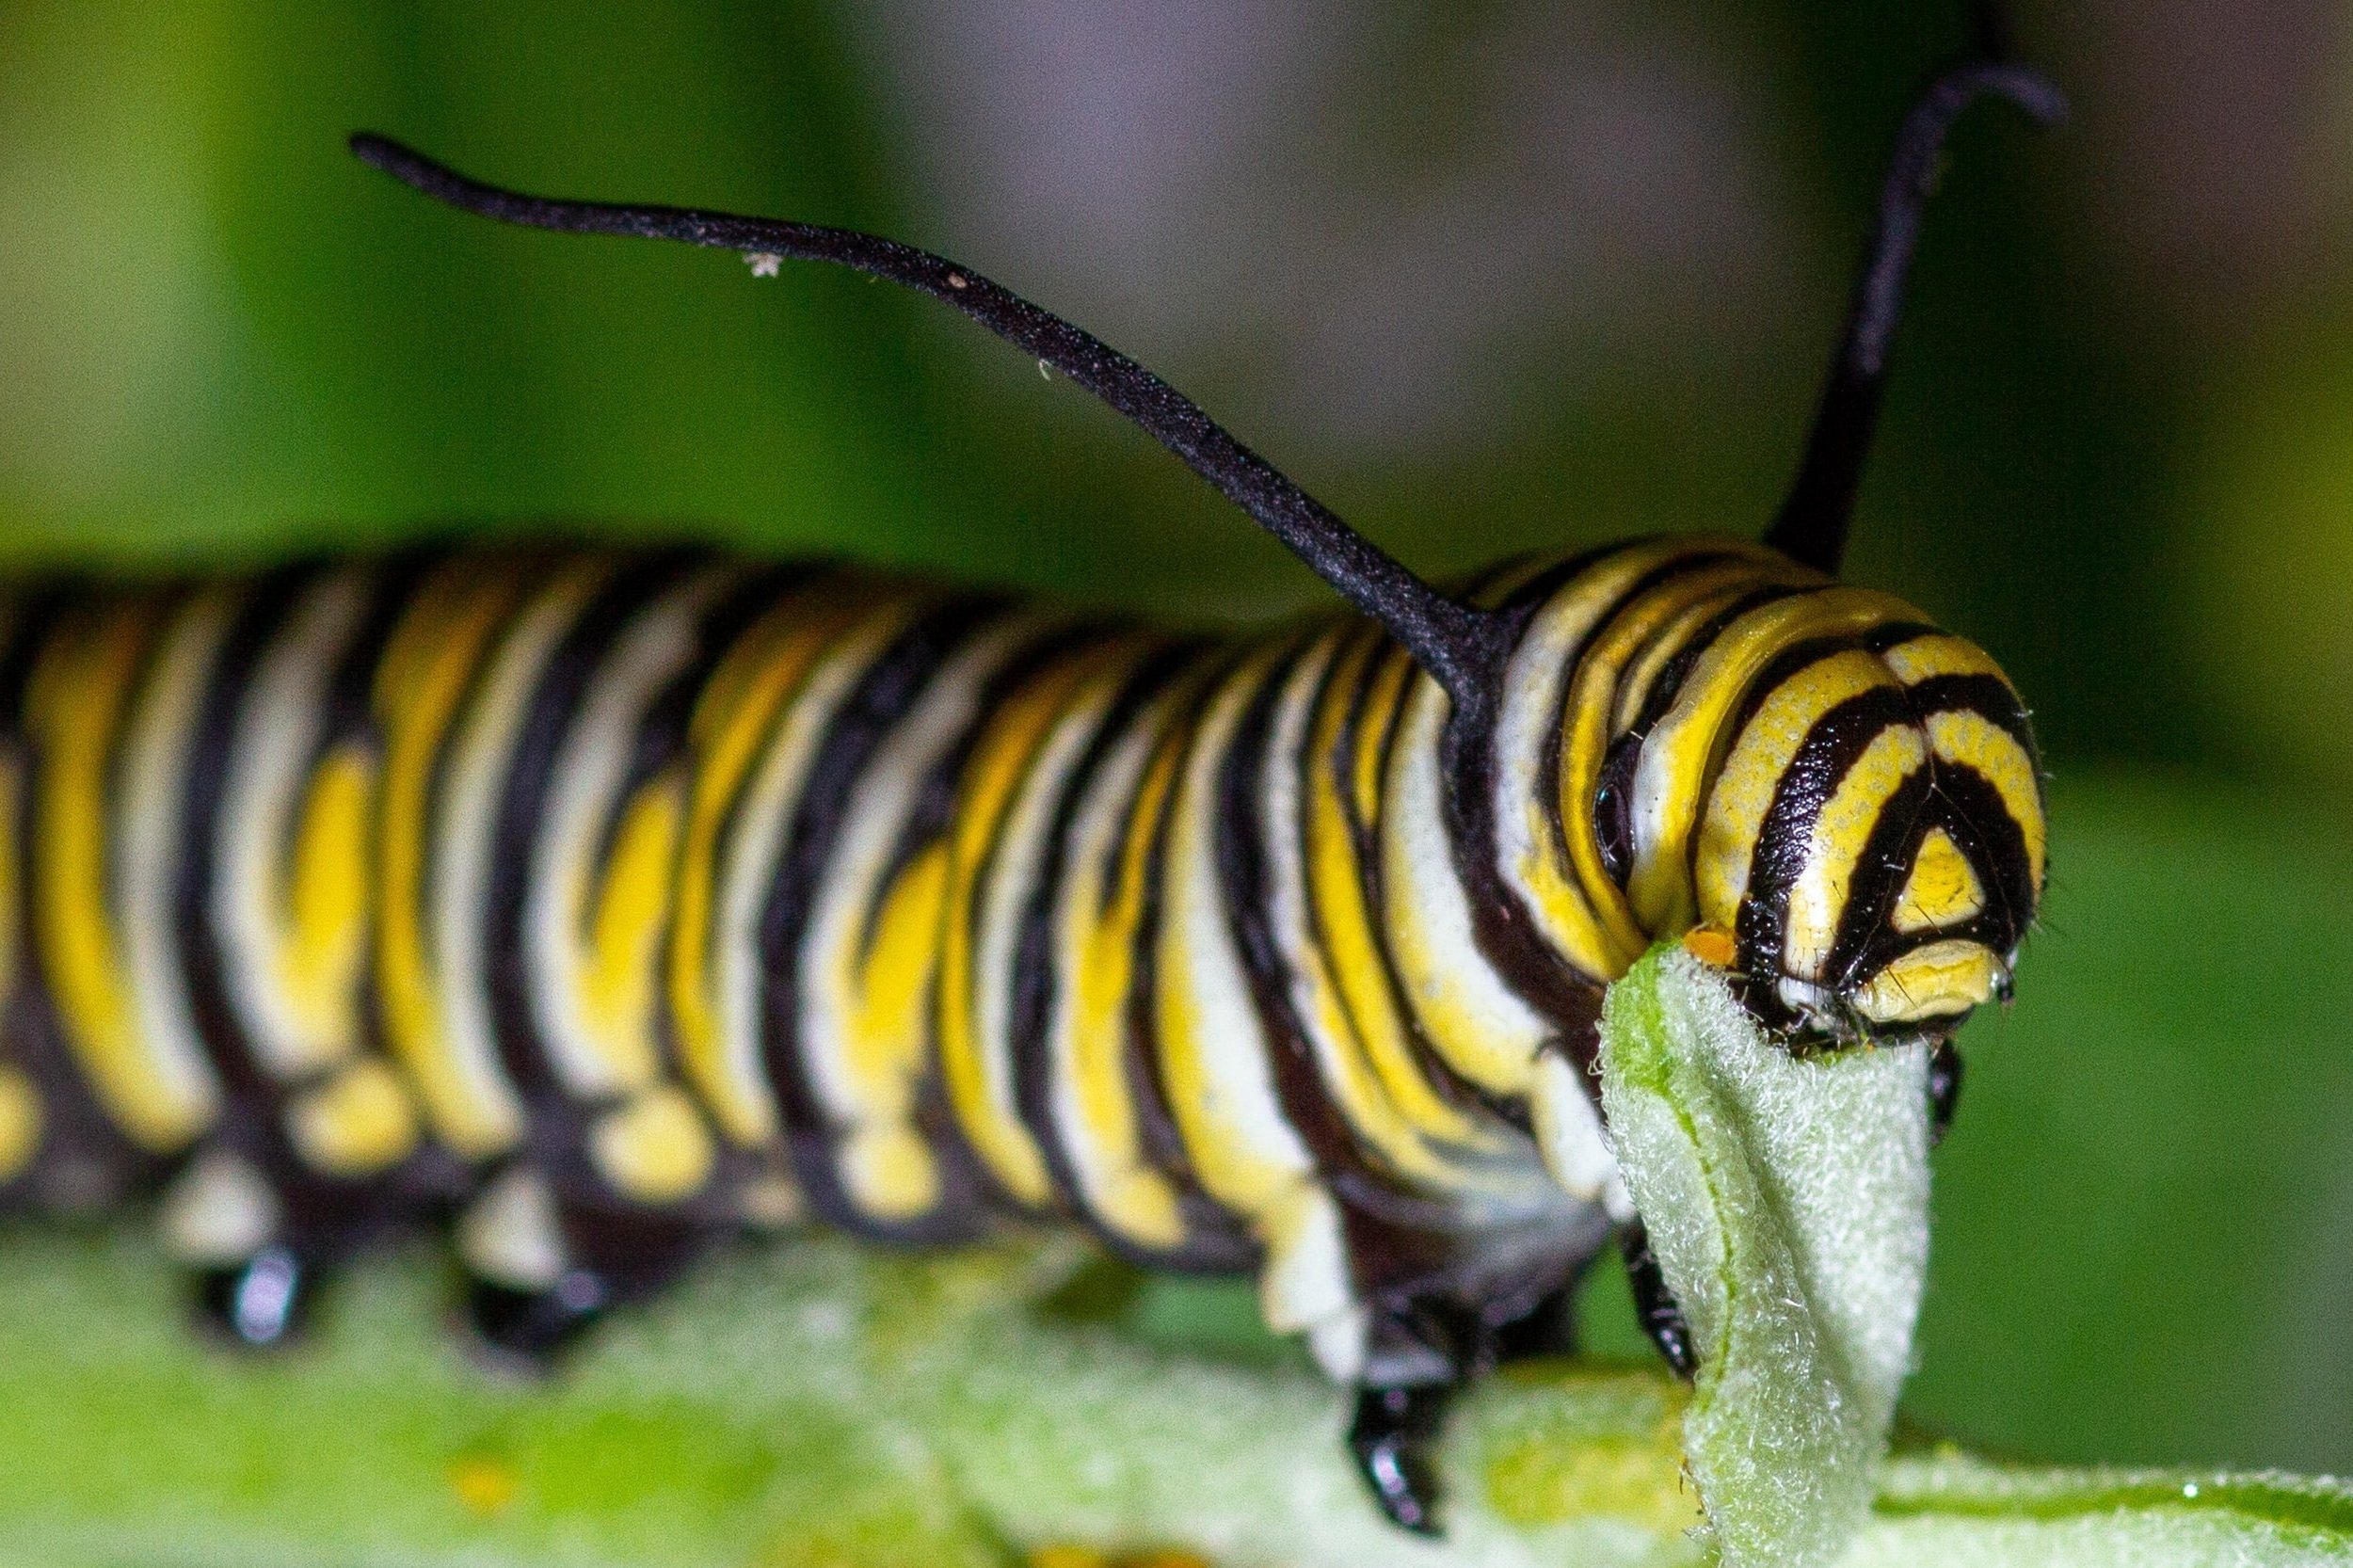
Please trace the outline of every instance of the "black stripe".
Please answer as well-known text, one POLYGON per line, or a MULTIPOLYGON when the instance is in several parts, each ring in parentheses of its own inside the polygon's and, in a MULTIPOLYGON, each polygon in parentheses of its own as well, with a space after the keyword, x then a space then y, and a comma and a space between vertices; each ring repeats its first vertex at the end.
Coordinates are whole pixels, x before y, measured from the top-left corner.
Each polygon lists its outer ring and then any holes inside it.
POLYGON ((1877 686, 1838 704, 1815 724, 1781 775, 1752 855, 1747 889, 1736 918, 1739 968, 1753 983, 1750 1004, 1770 1022, 1782 1022, 1772 983, 1782 974, 1789 892, 1806 866, 1815 822, 1846 776, 1879 734, 1894 727, 1911 727, 1912 712, 1897 689, 1877 686))
POLYGON ((695 712, 712 679, 728 652, 756 621, 785 598, 824 576, 829 568, 807 563, 765 568, 719 597, 700 616, 695 630, 696 651, 648 705, 639 721, 631 758, 605 820, 600 824, 594 857, 599 864, 610 859, 630 804, 647 785, 682 760, 688 752, 695 712))
POLYGON ((1418 1068, 1451 1106, 1491 1115, 1526 1134, 1532 1127, 1526 1103, 1491 1094, 1459 1074, 1425 1032, 1396 962, 1386 911, 1386 880, 1383 864, 1383 815, 1387 810, 1388 781, 1415 687, 1423 677, 1409 665, 1407 676, 1375 733, 1366 727, 1367 711, 1386 672, 1411 657, 1391 641, 1367 665, 1334 761, 1368 910, 1371 912, 1373 937, 1383 974, 1418 1068), (1379 781, 1372 817, 1359 817, 1351 783, 1365 747, 1372 748, 1374 776, 1379 781))
POLYGON ((485 948, 485 983, 498 1052, 510 1079, 531 1108, 529 1142, 550 1170, 576 1165, 589 1109, 573 1103, 550 1062, 548 1045, 539 1035, 531 1004, 535 982, 525 921, 540 838, 546 830, 554 767, 590 688, 616 643, 649 602, 674 584, 689 562, 681 553, 618 559, 613 578, 582 607, 551 649, 524 703, 523 717, 504 759, 504 775, 492 818, 490 872, 480 918, 485 948))
POLYGON ((800 965, 810 912, 858 781, 893 728, 907 716, 946 664, 1003 610, 1003 601, 994 597, 961 596, 923 614, 895 638, 856 681, 819 742, 761 912, 759 941, 764 970, 760 1013, 760 1059, 782 1122, 788 1158, 811 1209, 826 1224, 853 1234, 904 1244, 939 1244, 968 1239, 982 1227, 987 1185, 977 1156, 965 1144, 933 1086, 926 1090, 918 1114, 939 1168, 941 1199, 929 1215, 912 1224, 884 1224, 859 1209, 840 1182, 834 1156, 840 1134, 819 1103, 800 1056, 800 965))
POLYGON ((1896 620, 1870 628, 1861 639, 1865 649, 1875 655, 1883 655, 1901 644, 1926 636, 1946 634, 1939 628, 1925 622, 1913 620, 1896 620))
POLYGON ((2026 712, 2013 689, 1999 678, 1989 675, 1948 675, 1934 677, 1907 689, 1910 702, 1924 722, 1933 713, 1950 712, 1977 713, 2010 734, 2019 743, 2032 763, 2038 757, 2026 712))
MULTIPOLYGON (((1540 748, 1534 781, 1536 802, 1556 858, 1561 864, 1574 864, 1557 783, 1562 763, 1562 751, 1569 724, 1566 705, 1574 694, 1581 667, 1590 650, 1619 620, 1643 600, 1673 582, 1737 558, 1725 552, 1709 550, 1672 557, 1642 573, 1598 614, 1574 647, 1564 651, 1560 690, 1563 706, 1553 723, 1547 726, 1540 748)), ((1603 700, 1615 704, 1617 694, 1613 689, 1603 700)), ((1649 727, 1638 725, 1633 732, 1638 738, 1649 727)), ((1565 590, 1574 584, 1563 582, 1556 591, 1565 590)))
MULTIPOLYGON (((1534 914, 1504 881, 1497 867, 1496 727, 1493 713, 1457 712, 1447 722, 1440 750, 1456 873, 1465 887, 1477 947, 1519 997, 1555 1025, 1561 1048, 1589 1079, 1598 1072, 1598 1017, 1606 978, 1579 971, 1544 937, 1534 914)), ((1644 541, 1636 539, 1590 552, 1536 577, 1513 594, 1498 611, 1514 626, 1514 644, 1548 600, 1576 578, 1644 541)), ((1573 665, 1601 628, 1623 613, 1629 602, 1665 580, 1700 567, 1737 558, 1732 552, 1696 542, 1689 553, 1671 557, 1644 573, 1605 611, 1569 661, 1573 665)), ((1561 724, 1554 725, 1539 761, 1539 791, 1554 794, 1546 780, 1558 776, 1561 724)), ((1557 845, 1565 849, 1566 833, 1559 819, 1557 800, 1546 800, 1543 806, 1557 845)), ((1564 676, 1563 692, 1574 690, 1574 668, 1564 676)))
POLYGON ((1966 766, 1937 759, 1935 766, 1937 817, 1985 884, 1987 911, 1972 928, 1982 928, 1981 939, 2005 955, 2023 938, 2032 920, 2040 893, 2026 850, 2024 828, 2011 814, 2008 802, 1992 781, 1966 766))
POLYGON ((1850 995, 1865 979, 1861 972, 1865 953, 1890 931, 1894 906, 1907 880, 1930 823, 1929 813, 1936 789, 1936 770, 1932 762, 1908 776, 1886 803, 1874 823, 1856 862, 1822 970, 1825 985, 1843 996, 1850 995))
POLYGON ((1926 943, 1952 939, 1976 940, 2001 956, 2014 951, 2035 904, 2022 832, 1993 787, 1972 769, 1935 762, 1932 782, 1923 784, 1918 813, 1899 830, 1877 831, 1866 854, 1883 869, 1873 890, 1875 907, 1866 908, 1858 900, 1842 924, 1829 968, 1835 989, 1850 995, 1899 956, 1926 943), (1897 932, 1892 922, 1895 903, 1929 833, 1941 828, 1950 836, 1985 888, 1984 908, 1971 920, 1912 933, 1897 932))
POLYGON ((1818 587, 1767 584, 1749 590, 1697 628, 1656 676, 1629 732, 1646 736, 1668 712, 1681 694, 1683 686, 1699 659, 1737 621, 1764 606, 1822 590, 1818 587))
MULTIPOLYGON (((259 1054, 228 986, 228 959, 211 911, 219 878, 221 819, 232 750, 258 667, 282 634, 300 601, 339 568, 324 560, 290 565, 263 577, 232 625, 203 698, 184 793, 185 836, 175 892, 175 938, 193 1018, 223 1086, 222 1118, 204 1142, 234 1149, 256 1166, 280 1197, 281 1225, 273 1240, 311 1265, 331 1265, 352 1256, 377 1239, 456 1199, 466 1183, 460 1170, 428 1144, 391 1168, 352 1179, 315 1170, 296 1149, 284 1120, 290 1100, 316 1080, 281 1083, 259 1054)), ((374 677, 374 654, 379 652, 413 572, 394 590, 374 583, 356 634, 333 674, 320 718, 329 731, 338 714, 350 718, 353 686, 364 693, 374 677)), ((328 739, 324 734, 305 761, 313 765, 328 739)))
MULTIPOLYGON (((1064 1207, 1110 1249, 1146 1267, 1198 1272, 1229 1272, 1255 1267, 1258 1252, 1233 1217, 1209 1198, 1182 1161, 1157 1158, 1160 1144, 1177 1142, 1170 1120, 1162 1139, 1154 1140, 1147 1126, 1155 1115, 1167 1122, 1154 1073, 1140 1081, 1133 1027, 1125 1030, 1130 1051, 1128 1077, 1131 1100, 1136 1104, 1144 1161, 1172 1188, 1178 1204, 1184 1240, 1175 1249, 1144 1249, 1098 1220, 1085 1203, 1052 1112, 1054 1075, 1048 1034, 1060 977, 1053 968, 1053 915, 1062 896, 1077 812, 1112 751, 1132 735, 1148 707, 1182 680, 1194 688, 1180 699, 1189 710, 1197 706, 1209 661, 1203 644, 1184 643, 1160 648, 1131 672, 1067 781, 1055 808, 1041 863, 1021 918, 1012 1025, 1016 1103, 1023 1125, 1038 1145, 1064 1207)), ((1115 895, 1117 869, 1133 834, 1156 835, 1170 805, 1165 797, 1153 822, 1138 824, 1133 796, 1120 809, 1120 826, 1108 848, 1104 894, 1115 895)), ((1160 745, 1187 720, 1181 715, 1152 741, 1136 785, 1141 792, 1160 745)), ((1144 954, 1131 954, 1131 997, 1140 985, 1144 954)), ((1153 922, 1140 919, 1135 940, 1145 942, 1153 922)))
POLYGON ((274 573, 260 583, 231 626, 201 699, 184 786, 181 810, 184 832, 174 890, 174 938, 196 1031, 223 1083, 229 1123, 256 1118, 278 1101, 278 1088, 237 1017, 228 986, 225 959, 212 918, 212 902, 218 876, 219 824, 232 740, 255 668, 283 630, 286 616, 321 574, 314 568, 295 568, 274 573))
POLYGON ((1500 875, 1495 810, 1496 738, 1492 717, 1457 712, 1449 721, 1439 742, 1455 873, 1465 888, 1476 946, 1512 989, 1557 1029, 1560 1047, 1581 1071, 1597 1083, 1599 1022, 1604 981, 1576 969, 1541 934, 1534 916, 1500 875))
MULTIPOLYGON (((487 575, 504 569, 524 584, 499 607, 495 622, 482 640, 443 728, 435 738, 420 810, 418 887, 428 901, 439 895, 442 836, 447 828, 450 768, 492 671, 504 653, 520 617, 531 609, 541 584, 558 567, 557 557, 549 552, 518 550, 488 552, 479 558, 487 575)), ((433 576, 419 584, 419 593, 452 569, 459 556, 435 563, 433 576)), ((438 968, 444 960, 428 929, 420 933, 432 964, 438 968)), ((405 623, 414 597, 403 602, 400 622, 405 623)), ((418 919, 430 921, 430 909, 418 909, 418 919)), ((379 920, 391 917, 388 909, 379 911, 379 920)), ((392 635, 400 635, 397 623, 392 635)))
MULTIPOLYGON (((994 718, 1019 689, 1064 657, 1107 632, 1107 626, 1064 623, 1037 633, 986 678, 975 698, 971 718, 921 781, 915 805, 874 884, 876 891, 890 886, 921 853, 952 832, 966 777, 974 753, 994 718)), ((861 933, 861 947, 871 946, 884 902, 878 898, 869 901, 867 928, 861 933)))
POLYGON ((30 677, 58 621, 70 604, 83 597, 86 590, 72 584, 50 584, 33 591, 22 603, 21 613, 4 648, 0 648, 0 732, 18 741, 24 740, 24 703, 30 677))
POLYGON ((412 603, 446 555, 418 549, 396 555, 376 572, 371 604, 332 680, 325 727, 310 762, 313 764, 338 743, 355 737, 379 737, 375 690, 381 663, 412 603))
POLYGON ((1323 1087, 1305 1032, 1293 1011, 1289 992, 1289 968, 1268 920, 1267 822, 1262 781, 1273 712, 1301 650, 1295 649, 1263 676, 1219 766, 1216 807, 1216 852, 1228 928, 1241 952, 1254 1004, 1266 1034, 1272 1078, 1284 1117, 1306 1146, 1320 1177, 1338 1203, 1345 1226, 1352 1276, 1362 1294, 1414 1294, 1448 1277, 1459 1261, 1465 1239, 1448 1204, 1412 1190, 1365 1147, 1323 1087))

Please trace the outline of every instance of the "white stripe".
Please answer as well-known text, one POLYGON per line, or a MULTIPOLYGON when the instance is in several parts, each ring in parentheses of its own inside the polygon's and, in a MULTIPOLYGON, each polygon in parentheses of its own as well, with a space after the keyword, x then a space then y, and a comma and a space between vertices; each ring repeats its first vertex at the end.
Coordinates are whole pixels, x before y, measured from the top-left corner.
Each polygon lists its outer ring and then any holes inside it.
POLYGON ((234 601, 229 589, 208 589, 178 610, 154 652, 124 739, 115 825, 121 850, 114 880, 122 916, 125 949, 143 1050, 161 1088, 173 1101, 210 1112, 218 1103, 218 1087, 195 1025, 175 938, 188 766, 204 692, 231 623, 234 601))
POLYGON ((493 654, 488 671, 460 721, 456 744, 443 764, 439 810, 431 813, 432 851, 424 922, 433 940, 434 969, 442 1019, 441 1042, 480 1122, 501 1128, 504 1143, 520 1135, 523 1108, 500 1061, 490 1008, 486 915, 496 846, 497 814, 529 702, 552 652, 604 574, 576 568, 531 598, 493 654))
POLYGON ((1052 819, 1066 784, 1118 691, 1118 681, 1096 676, 1093 691, 1082 688, 1033 757, 995 840, 995 852, 981 889, 972 950, 975 1038, 984 1094, 999 1117, 1026 1132, 1016 1097, 1014 1005, 1019 941, 1023 921, 1049 842, 1052 819))
MULTIPOLYGON (((953 655, 928 683, 912 710, 898 720, 856 783, 812 904, 808 936, 801 950, 801 1059, 812 1091, 835 1126, 843 1128, 904 1119, 910 1112, 915 1078, 878 1084, 845 1049, 849 1029, 837 1005, 837 989, 855 974, 868 914, 884 893, 881 875, 918 804, 923 782, 977 719, 981 689, 1044 624, 1027 616, 991 627, 953 655)), ((920 1073, 921 1061, 910 1061, 910 1073, 920 1073)))
POLYGON ((737 803, 718 872, 717 914, 711 958, 719 1007, 723 1063, 737 1099, 760 1107, 762 1122, 777 1126, 779 1112, 763 1060, 761 1009, 768 964, 760 946, 760 921, 786 847, 785 835, 795 815, 822 741, 856 681, 907 621, 910 605, 878 606, 859 619, 840 642, 821 655, 786 704, 737 803))
POLYGON ((1381 857, 1387 943, 1404 980, 1403 989, 1425 1031, 1454 1068, 1492 1092, 1524 1096, 1540 1050, 1555 1031, 1514 991, 1480 951, 1449 828, 1440 755, 1449 704, 1434 682, 1417 682, 1396 738, 1383 808, 1381 857))
MULTIPOLYGON (((1068 976, 1083 956, 1097 911, 1115 889, 1120 869, 1113 856, 1120 849, 1120 832, 1164 728, 1166 706, 1157 702, 1132 719, 1088 782, 1072 820, 1053 917, 1052 964, 1056 972, 1048 1024, 1050 1106, 1055 1141, 1074 1176, 1080 1201, 1099 1216, 1117 1180, 1144 1167, 1140 1154, 1127 1164, 1114 1164, 1089 1128, 1080 1090, 1078 1020, 1068 976)), ((1150 823, 1137 822, 1137 832, 1150 832, 1150 823)))
POLYGON ((215 839, 216 871, 209 911, 222 949, 225 984, 245 1032, 264 1066, 285 1078, 336 1060, 357 1045, 353 1039, 325 1039, 292 1009, 276 983, 285 941, 286 862, 310 767, 328 726, 332 683, 366 610, 369 579, 358 571, 339 571, 303 589, 254 667, 238 708, 223 776, 215 839))
POLYGON ((584 1097, 616 1093, 640 1085, 624 1081, 580 1008, 598 870, 596 850, 617 810, 646 712, 696 654, 700 620, 717 597, 744 579, 741 568, 714 568, 695 573, 643 609, 616 639, 590 680, 553 762, 544 809, 534 828, 522 933, 529 955, 528 992, 536 1032, 557 1076, 573 1094, 584 1097))

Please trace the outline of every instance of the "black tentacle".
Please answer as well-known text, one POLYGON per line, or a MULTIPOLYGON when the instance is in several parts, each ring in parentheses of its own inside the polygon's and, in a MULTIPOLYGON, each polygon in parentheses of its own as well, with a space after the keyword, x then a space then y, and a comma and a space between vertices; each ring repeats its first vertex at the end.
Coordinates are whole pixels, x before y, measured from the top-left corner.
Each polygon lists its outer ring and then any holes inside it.
MULTIPOLYGON (((1915 100, 1898 133, 1881 190, 1878 214, 1799 472, 1764 541, 1803 564, 1834 573, 1842 558, 1860 480, 1881 407, 1889 344, 1899 318, 1906 280, 1948 133, 1962 112, 1981 96, 2004 97, 2042 126, 2062 120, 2067 104, 2056 86, 2032 70, 1988 52, 1941 72, 1915 100)), ((2001 43, 1997 19, 1980 21, 1981 47, 1992 51, 2001 43)))
POLYGON ((476 182, 390 138, 363 131, 349 138, 355 156, 440 201, 478 216, 550 231, 663 239, 733 250, 760 260, 786 257, 829 263, 912 288, 946 303, 1089 391, 1158 440, 1273 535, 1358 608, 1388 628, 1461 705, 1481 701, 1499 639, 1493 617, 1445 596, 1380 549, 1154 374, 1100 340, 960 264, 891 239, 837 228, 664 206, 554 200, 476 182))

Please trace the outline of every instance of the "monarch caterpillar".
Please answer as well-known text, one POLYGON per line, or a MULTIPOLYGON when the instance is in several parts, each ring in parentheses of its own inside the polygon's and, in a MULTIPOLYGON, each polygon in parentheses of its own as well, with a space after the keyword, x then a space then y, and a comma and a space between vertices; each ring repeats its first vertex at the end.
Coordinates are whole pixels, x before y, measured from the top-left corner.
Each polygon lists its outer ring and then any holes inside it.
POLYGON ((2007 986, 2044 875, 2041 788, 2023 705, 1992 660, 1893 598, 1833 581, 1933 161, 1961 109, 1992 92, 2048 120, 2057 94, 2021 68, 1980 58, 1939 77, 1905 120, 1869 256, 1796 486, 1765 542, 1672 537, 1495 568, 1450 594, 1417 579, 1139 365, 965 267, 868 234, 689 211, 552 201, 476 184, 379 136, 354 137, 360 158, 457 208, 539 228, 653 237, 844 264, 938 296, 1092 391, 1172 449, 1337 587, 1354 612, 1231 642, 1180 635, 876 574, 670 552, 421 552, 187 584, 22 585, 0 612, 0 1205, 69 1208, 160 1187, 166 1234, 221 1324, 257 1345, 285 1336, 324 1275, 379 1236, 428 1215, 452 1217, 477 1328, 496 1347, 542 1356, 604 1310, 655 1290, 722 1237, 808 1216, 890 1242, 947 1244, 1006 1218, 1066 1217, 1151 1267, 1257 1272, 1265 1316, 1359 1392, 1350 1445, 1392 1519, 1435 1528, 1423 1447, 1452 1388, 1500 1358, 1560 1344, 1570 1287, 1613 1237, 1625 1247, 1646 1326, 1679 1367, 1690 1353, 1616 1176, 1590 1084, 1601 989, 1655 940, 1682 936, 1793 1042, 1902 1036, 1936 1042, 1948 1108, 1960 1020, 2007 986))

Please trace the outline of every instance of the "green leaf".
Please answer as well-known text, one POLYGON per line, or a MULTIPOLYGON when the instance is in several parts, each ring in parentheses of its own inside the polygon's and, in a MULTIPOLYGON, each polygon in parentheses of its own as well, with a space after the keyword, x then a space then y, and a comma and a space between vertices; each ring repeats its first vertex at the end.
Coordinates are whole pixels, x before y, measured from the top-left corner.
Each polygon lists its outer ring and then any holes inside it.
MULTIPOLYGON (((498 1379, 467 1363, 444 1332, 438 1272, 415 1264, 372 1268, 348 1280, 308 1347, 264 1362, 208 1347, 186 1331, 171 1275, 143 1239, 24 1232, 0 1238, 0 1563, 11 1568, 985 1568, 1061 1548, 1133 1553, 1178 1549, 1221 1568, 1659 1567, 1702 1560, 1681 1448, 1689 1392, 1654 1367, 1561 1362, 1513 1368, 1467 1400, 1443 1454, 1452 1510, 1449 1541, 1433 1547, 1382 1524, 1341 1455, 1342 1396, 1292 1357, 1206 1354, 1187 1320, 1225 1314, 1221 1288, 1151 1281, 1111 1320, 1061 1315, 1079 1254, 1056 1243, 915 1261, 818 1237, 730 1256, 673 1298, 613 1323, 560 1379, 536 1384, 498 1379)), ((2353 1489, 2276 1478, 2004 1468, 1942 1450, 1891 1461, 1849 1562, 1857 1564, 2353 1563, 2353 1489)))
POLYGON ((1909 1359, 1927 1263, 1929 1179, 1925 1048, 1868 1048, 1795 1058, 1756 1028, 1717 971, 1672 945, 1656 949, 1610 991, 1603 1018, 1603 1096, 1621 1167, 1667 1282, 1684 1311, 1701 1368, 1683 1428, 1688 1465, 1726 1564, 1833 1562, 1863 1521, 1909 1359))

